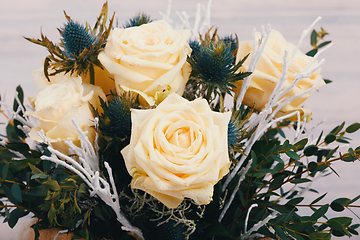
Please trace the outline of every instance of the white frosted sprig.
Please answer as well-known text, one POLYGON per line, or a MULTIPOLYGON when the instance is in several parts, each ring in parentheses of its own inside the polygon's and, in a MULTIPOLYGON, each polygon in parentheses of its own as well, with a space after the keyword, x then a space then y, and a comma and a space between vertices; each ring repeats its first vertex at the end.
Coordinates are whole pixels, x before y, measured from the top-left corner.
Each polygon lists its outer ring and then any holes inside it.
POLYGON ((225 215, 233 200, 236 194, 240 187, 241 182, 245 179, 246 175, 246 174, 250 168, 252 164, 252 159, 250 159, 246 167, 241 169, 239 173, 240 177, 237 184, 230 197, 230 198, 225 205, 220 215, 219 216, 218 221, 221 222, 221 221, 225 215))
MULTIPOLYGON (((303 31, 303 32, 296 49, 292 53, 291 59, 287 59, 288 51, 285 51, 283 59, 284 59, 282 73, 268 102, 263 110, 258 115, 253 117, 249 122, 250 129, 257 126, 254 132, 244 146, 245 150, 243 155, 248 156, 253 145, 271 125, 292 116, 297 115, 298 117, 298 122, 300 122, 300 115, 298 111, 274 119, 275 114, 284 106, 292 100, 305 94, 315 89, 318 86, 314 86, 300 94, 289 97, 279 103, 279 95, 287 92, 281 92, 282 87, 287 78, 287 71, 298 49, 304 38, 315 24, 315 23, 321 19, 319 16, 311 25, 310 27, 303 31), (277 106, 274 111, 272 109, 277 106)), ((267 40, 267 33, 263 30, 262 36, 256 46, 255 41, 253 48, 257 49, 253 57, 254 64, 250 67, 255 69, 258 62, 257 58, 260 58, 267 40), (262 43, 263 38, 266 40, 262 43)), ((226 179, 222 187, 222 191, 224 192, 230 182, 238 172, 246 157, 241 156, 239 161, 226 179)), ((316 71, 321 62, 310 70, 306 70, 298 75, 293 84, 295 84, 310 73, 316 71)), ((247 89, 241 89, 237 103, 239 104, 238 109, 240 107, 244 96, 247 89)), ((268 31, 268 36, 271 30, 269 26, 268 31)), ((299 126, 296 131, 300 131, 299 126)), ((299 136, 299 133, 295 134, 299 136)))
POLYGON ((8 117, 6 124, 7 125, 10 121, 15 120, 16 120, 22 123, 24 126, 25 127, 20 130, 26 130, 24 131, 26 134, 28 133, 30 128, 35 127, 33 123, 30 120, 29 116, 23 115, 25 116, 21 116, 20 113, 21 112, 25 113, 25 109, 24 109, 18 96, 18 92, 15 92, 15 99, 18 104, 18 107, 16 111, 12 110, 12 108, 4 101, 0 101, 0 106, 6 108, 4 109, 5 111, 4 112, 8 117))
MULTIPOLYGON (((254 232, 258 231, 258 229, 259 229, 266 224, 272 219, 276 217, 276 212, 274 211, 273 213, 269 215, 263 220, 255 224, 254 225, 249 231, 246 231, 246 229, 245 229, 245 233, 241 235, 241 239, 243 240, 247 239, 251 239, 259 235, 255 233, 256 234, 250 235, 254 232)), ((248 213, 249 213, 250 209, 249 209, 248 213)))
MULTIPOLYGON (((253 46, 251 56, 251 60, 249 65, 248 72, 253 72, 256 68, 257 65, 260 58, 263 53, 265 46, 268 40, 269 36, 271 32, 271 27, 272 26, 268 25, 266 31, 265 31, 264 27, 262 27, 262 31, 260 39, 256 40, 256 30, 254 27, 253 36, 253 46)), ((236 109, 240 109, 243 99, 248 88, 252 77, 252 74, 244 78, 242 86, 238 97, 237 98, 237 104, 236 109)))
MULTIPOLYGON (((78 157, 79 155, 79 161, 80 161, 87 172, 94 172, 99 171, 98 145, 96 140, 95 143, 95 150, 92 144, 86 135, 87 132, 83 132, 74 119, 71 119, 72 122, 76 129, 76 130, 80 135, 80 140, 81 146, 80 148, 75 145, 72 141, 65 141, 65 143, 69 146, 69 150, 72 150, 78 157)), ((98 136, 98 134, 95 135, 98 136)))
POLYGON ((108 163, 104 161, 104 165, 108 173, 110 181, 110 185, 107 180, 100 176, 98 166, 91 163, 96 158, 98 162, 98 155, 96 150, 94 150, 86 135, 86 132, 83 132, 73 118, 72 120, 73 123, 80 135, 81 148, 76 147, 73 143, 67 142, 69 148, 79 157, 79 162, 73 158, 66 155, 53 148, 52 147, 50 142, 46 140, 43 130, 38 132, 39 135, 48 146, 48 150, 51 152, 51 156, 41 156, 41 160, 48 160, 52 162, 63 166, 76 174, 83 179, 90 189, 90 196, 94 196, 96 195, 100 198, 113 209, 117 217, 117 219, 122 225, 122 229, 129 232, 129 234, 140 240, 144 239, 141 230, 131 225, 131 223, 127 220, 125 216, 121 211, 118 195, 116 189, 115 182, 112 174, 112 170, 108 163))
POLYGON ((170 24, 172 24, 173 20, 171 18, 171 8, 172 0, 168 0, 168 7, 166 13, 161 12, 161 11, 159 12, 163 19, 169 23, 170 24))
MULTIPOLYGON (((193 24, 190 23, 190 16, 184 11, 181 12, 177 11, 175 13, 180 20, 180 23, 174 24, 176 25, 175 27, 179 29, 191 29, 192 33, 192 38, 196 39, 199 37, 199 33, 205 32, 206 31, 211 28, 210 27, 211 9, 212 0, 209 0, 206 6, 200 3, 197 4, 195 19, 193 24), (204 17, 201 16, 204 11, 204 17)), ((164 20, 165 20, 170 24, 175 25, 173 24, 174 20, 171 17, 171 7, 172 1, 168 0, 168 6, 166 14, 160 11, 160 14, 164 20)))

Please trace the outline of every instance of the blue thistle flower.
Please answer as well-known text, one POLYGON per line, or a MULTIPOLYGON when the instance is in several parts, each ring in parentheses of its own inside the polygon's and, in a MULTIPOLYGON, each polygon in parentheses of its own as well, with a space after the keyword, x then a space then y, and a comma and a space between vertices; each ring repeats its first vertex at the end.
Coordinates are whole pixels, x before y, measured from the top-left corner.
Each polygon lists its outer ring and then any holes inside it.
POLYGON ((200 42, 195 40, 190 40, 189 43, 189 45, 192 50, 192 57, 194 54, 198 54, 200 52, 201 48, 200 42))
POLYGON ((238 143, 239 133, 237 128, 236 127, 235 120, 234 118, 230 118, 230 120, 228 124, 228 148, 232 148, 238 143))
POLYGON ((200 86, 205 97, 209 101, 212 96, 225 93, 231 94, 230 89, 234 87, 233 83, 251 74, 248 72, 237 72, 247 57, 235 65, 237 45, 237 38, 229 37, 224 38, 223 40, 219 38, 215 30, 214 34, 210 36, 210 30, 205 35, 204 39, 200 36, 201 45, 197 42, 190 42, 193 52, 191 56, 188 60, 193 70, 190 79, 189 84, 192 84, 198 87, 192 87, 193 90, 200 86))
POLYGON ((93 47, 94 43, 96 45, 98 41, 95 37, 88 32, 85 26, 84 26, 79 23, 72 21, 68 21, 65 25, 60 31, 62 38, 62 45, 64 48, 64 52, 68 58, 73 59, 74 57, 72 56, 79 56, 85 49, 89 50, 93 47))
POLYGON ((232 63, 234 62, 234 57, 232 54, 231 47, 220 42, 212 44, 210 44, 207 46, 201 47, 199 52, 195 52, 194 57, 194 61, 196 65, 196 69, 199 73, 202 79, 206 80, 209 84, 216 85, 220 87, 227 85, 227 80, 232 71, 232 67, 233 67, 232 63))
POLYGON ((122 142, 126 142, 127 145, 130 139, 131 133, 131 108, 138 108, 139 104, 137 98, 132 93, 126 92, 119 96, 115 95, 111 101, 107 104, 101 101, 101 105, 104 111, 102 115, 99 119, 99 129, 101 133, 104 137, 114 139, 112 138, 118 139, 122 142))
POLYGON ((227 36, 223 38, 222 37, 222 41, 227 45, 230 45, 231 50, 236 57, 236 53, 238 48, 238 43, 237 36, 233 37, 234 36, 230 35, 228 36, 227 36))
POLYGON ((126 28, 137 26, 138 26, 149 23, 152 21, 150 17, 144 13, 139 13, 138 15, 133 18, 132 18, 127 22, 126 23, 123 27, 126 28))
POLYGON ((50 54, 45 58, 44 65, 44 73, 49 82, 50 80, 49 76, 53 76, 61 72, 74 74, 74 72, 82 76, 89 74, 90 78, 90 83, 95 84, 95 77, 94 68, 96 67, 103 68, 97 57, 105 46, 108 37, 113 24, 114 14, 111 19, 108 27, 106 27, 107 15, 107 1, 103 6, 103 7, 94 27, 92 29, 88 23, 86 23, 86 27, 74 21, 64 12, 67 22, 63 27, 58 29, 61 35, 61 44, 55 44, 42 34, 40 39, 28 38, 24 38, 29 41, 42 46, 46 48, 50 54), (48 69, 52 69, 51 73, 49 73, 48 69))
POLYGON ((238 110, 234 111, 232 115, 228 124, 228 146, 230 153, 241 152, 243 146, 242 141, 247 138, 251 136, 255 128, 248 132, 246 128, 244 127, 245 123, 247 123, 254 110, 253 108, 248 108, 244 109, 243 107, 238 110))

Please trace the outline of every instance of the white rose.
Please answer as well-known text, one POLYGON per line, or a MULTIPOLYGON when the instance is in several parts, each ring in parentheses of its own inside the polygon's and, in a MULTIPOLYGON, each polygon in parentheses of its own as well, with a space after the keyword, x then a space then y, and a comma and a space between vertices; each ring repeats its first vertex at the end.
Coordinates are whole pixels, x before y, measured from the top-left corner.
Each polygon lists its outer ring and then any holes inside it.
MULTIPOLYGON (((282 35, 277 31, 273 30, 270 34, 269 38, 266 44, 262 55, 255 70, 252 75, 252 79, 243 101, 243 104, 250 106, 254 105, 256 109, 260 111, 264 108, 270 97, 282 73, 283 57, 286 49, 288 53, 289 59, 296 46, 286 41, 282 35)), ((287 79, 282 87, 284 88, 288 87, 295 79, 294 74, 303 72, 310 61, 311 61, 312 57, 307 56, 300 51, 297 51, 287 73, 287 79)), ((285 95, 285 97, 291 96, 302 93, 317 84, 319 84, 319 87, 326 85, 320 74, 320 68, 309 77, 301 80, 289 91, 285 95)), ((278 116, 284 115, 294 111, 299 111, 302 117, 306 115, 308 122, 311 117, 311 111, 301 107, 302 103, 309 97, 311 93, 308 93, 291 101, 291 102, 282 108, 277 115, 278 116)), ((253 41, 239 42, 239 49, 237 55, 237 62, 252 51, 253 41)), ((244 63, 241 70, 246 71, 248 70, 251 59, 251 55, 244 63)), ((241 90, 242 81, 236 82, 237 91, 241 90)), ((260 39, 260 33, 256 33, 257 39, 260 39)), ((298 120, 294 116, 291 120, 298 120)), ((312 66, 314 66, 318 63, 315 61, 312 66)))
POLYGON ((191 32, 190 30, 173 30, 167 22, 163 20, 153 22, 136 27, 132 27, 124 29, 117 28, 112 30, 109 35, 105 49, 99 54, 98 58, 103 65, 109 72, 115 76, 115 83, 118 93, 125 91, 132 91, 138 93, 142 98, 139 100, 146 100, 145 104, 153 105, 155 102, 155 95, 170 87, 171 91, 182 95, 191 71, 190 65, 187 62, 187 57, 191 52, 188 42, 191 32))
POLYGON ((131 115, 132 123, 132 128, 130 144, 121 151, 128 171, 133 178, 131 184, 132 188, 140 189, 155 197, 169 208, 176 208, 185 197, 193 199, 198 204, 208 204, 212 199, 213 187, 229 170, 230 162, 228 154, 227 137, 228 125, 232 112, 222 113, 212 111, 205 99, 197 99, 190 102, 174 93, 169 96, 154 109, 146 110, 140 110, 132 109, 131 115))
POLYGON ((106 99, 104 94, 100 87, 89 84, 82 81, 81 77, 71 77, 70 74, 58 74, 50 78, 50 83, 45 77, 41 70, 35 70, 33 75, 35 83, 39 91, 38 95, 31 100, 35 111, 33 112, 26 112, 26 115, 32 116, 38 120, 38 126, 31 129, 29 134, 30 138, 36 141, 42 141, 36 132, 43 130, 47 139, 52 145, 56 149, 68 155, 68 147, 63 140, 73 141, 77 145, 79 145, 79 135, 71 121, 73 117, 83 131, 89 131, 88 136, 90 140, 94 141, 95 131, 92 126, 94 118, 89 103, 91 103, 95 108, 99 108, 99 102, 98 97, 106 99))

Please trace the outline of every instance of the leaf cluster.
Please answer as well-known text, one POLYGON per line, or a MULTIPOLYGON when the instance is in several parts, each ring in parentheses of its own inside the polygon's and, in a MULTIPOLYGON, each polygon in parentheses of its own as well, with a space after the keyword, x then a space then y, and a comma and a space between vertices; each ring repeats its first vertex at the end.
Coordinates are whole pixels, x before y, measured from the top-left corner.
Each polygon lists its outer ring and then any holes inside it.
MULTIPOLYGON (((289 236, 299 239, 331 239, 331 236, 352 236, 357 235, 358 224, 351 224, 353 218, 347 217, 327 218, 326 213, 331 209, 338 212, 356 207, 353 203, 358 200, 360 195, 352 199, 344 198, 339 198, 327 204, 318 204, 327 194, 318 197, 309 204, 303 204, 302 191, 307 190, 317 174, 326 174, 330 171, 335 171, 330 164, 335 161, 354 161, 360 159, 360 146, 355 149, 349 148, 348 152, 336 156, 337 147, 329 148, 329 144, 333 141, 344 142, 348 140, 345 134, 353 133, 360 129, 360 123, 354 123, 344 129, 344 123, 335 128, 325 136, 320 135, 316 143, 311 145, 305 137, 294 144, 290 144, 288 140, 281 142, 278 137, 284 135, 283 128, 291 123, 278 123, 276 128, 269 129, 260 140, 255 143, 244 165, 251 159, 252 165, 244 180, 237 191, 234 199, 221 223, 216 221, 230 194, 235 188, 240 176, 234 178, 224 195, 221 190, 222 180, 215 186, 213 200, 206 208, 203 219, 198 219, 197 229, 190 239, 218 239, 239 239, 245 232, 246 215, 253 204, 258 204, 250 212, 247 230, 270 215, 275 214, 273 219, 259 229, 257 233, 275 239, 285 239, 289 236), (314 212, 308 216, 300 215, 299 208, 308 207, 314 212)), ((310 188, 309 191, 319 193, 314 189, 310 188)))
MULTIPOLYGON (((319 49, 324 47, 333 42, 331 41, 324 41, 324 37, 327 35, 329 35, 328 31, 327 33, 322 27, 320 31, 313 30, 310 36, 310 45, 311 45, 313 49, 307 52, 306 55, 312 57, 316 56, 315 55, 319 50, 319 49)), ((324 79, 325 83, 331 83, 332 81, 328 79, 324 79)))

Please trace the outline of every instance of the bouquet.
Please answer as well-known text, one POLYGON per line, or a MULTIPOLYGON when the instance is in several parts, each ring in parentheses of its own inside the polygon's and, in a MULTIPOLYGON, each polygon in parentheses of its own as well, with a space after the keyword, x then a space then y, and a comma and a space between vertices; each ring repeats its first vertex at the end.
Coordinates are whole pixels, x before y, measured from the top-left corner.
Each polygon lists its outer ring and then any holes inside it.
MULTIPOLYGON (((359 224, 352 224, 352 218, 347 216, 330 218, 325 215, 330 211, 342 212, 345 208, 351 209, 360 197, 335 199, 326 204, 318 204, 326 194, 310 200, 310 204, 304 204, 304 193, 308 191, 318 192, 310 185, 319 176, 333 172, 332 163, 336 161, 353 162, 360 158, 360 147, 341 152, 336 144, 347 144, 350 140, 348 135, 360 129, 360 123, 342 124, 314 139, 308 137, 307 123, 311 120, 311 110, 302 107, 303 102, 316 90, 331 82, 320 75, 321 61, 317 57, 332 44, 324 39, 328 34, 323 28, 316 30, 317 19, 302 35, 297 45, 287 42, 281 34, 269 27, 253 33, 253 40, 241 42, 236 35, 220 36, 216 28, 209 26, 209 14, 205 17, 203 25, 197 24, 191 29, 186 14, 181 15, 182 25, 173 28, 170 14, 164 14, 163 20, 155 20, 143 12, 121 25, 115 19, 115 13, 109 16, 106 2, 94 25, 78 23, 65 13, 66 23, 59 28, 60 40, 54 43, 43 34, 38 38, 25 39, 48 49, 49 55, 44 58, 42 67, 34 71, 33 78, 39 94, 29 99, 30 107, 24 105, 24 91, 18 86, 12 108, 2 101, 0 112, 6 119, 6 135, 0 135, 0 212, 12 229, 23 216, 32 215, 31 239, 55 239, 60 235, 73 239, 277 239, 329 239, 333 236, 356 236, 359 224), (298 49, 308 35, 312 46, 305 55, 298 49), (302 207, 310 208, 312 213, 307 215, 298 210, 302 207)), ((198 14, 196 22, 201 20, 198 14)))

